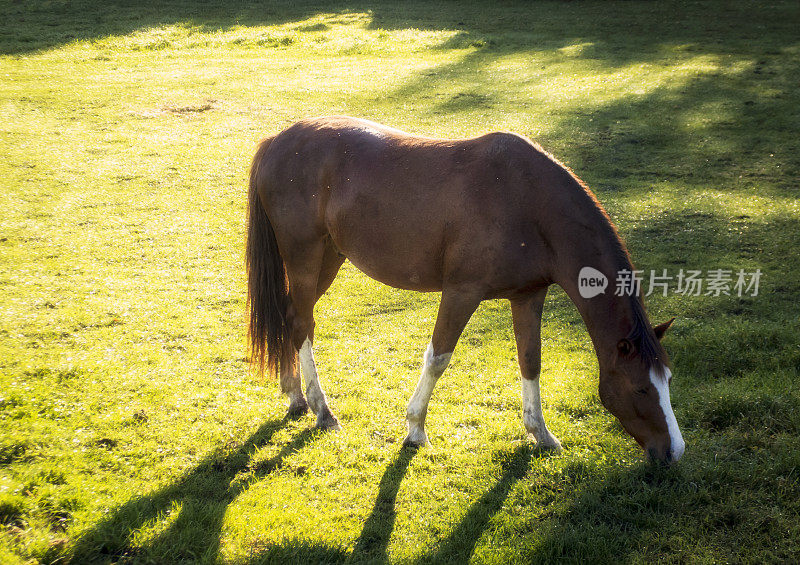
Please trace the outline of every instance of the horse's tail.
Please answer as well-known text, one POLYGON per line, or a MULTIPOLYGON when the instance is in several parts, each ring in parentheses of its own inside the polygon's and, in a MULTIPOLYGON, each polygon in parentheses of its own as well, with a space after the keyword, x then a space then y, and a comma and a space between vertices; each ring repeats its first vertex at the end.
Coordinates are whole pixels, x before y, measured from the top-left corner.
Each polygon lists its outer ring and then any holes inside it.
POLYGON ((279 251, 275 234, 258 193, 260 167, 273 138, 267 138, 261 142, 252 161, 249 180, 248 219, 248 233, 246 251, 246 264, 248 275, 249 339, 250 359, 259 373, 263 375, 265 364, 271 374, 278 375, 281 363, 288 362, 293 352, 287 320, 288 294, 284 262, 279 251))

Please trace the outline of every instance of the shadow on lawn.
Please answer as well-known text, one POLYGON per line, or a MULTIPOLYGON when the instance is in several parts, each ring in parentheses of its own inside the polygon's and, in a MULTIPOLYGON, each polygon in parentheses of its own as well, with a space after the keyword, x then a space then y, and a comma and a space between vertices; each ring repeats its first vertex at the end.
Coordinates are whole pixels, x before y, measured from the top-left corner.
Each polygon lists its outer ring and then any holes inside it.
POLYGON ((304 33, 303 21, 315 15, 363 12, 369 16, 368 28, 448 30, 458 32, 438 48, 463 49, 464 55, 457 61, 420 71, 398 89, 376 94, 400 104, 433 97, 435 102, 421 104, 422 112, 446 116, 507 104, 492 83, 502 81, 506 90, 536 104, 539 83, 566 80, 560 66, 548 63, 565 60, 561 49, 581 48, 571 55, 575 61, 607 70, 626 65, 667 61, 675 65, 701 56, 721 70, 702 71, 686 82, 670 80, 644 94, 628 93, 610 102, 590 103, 563 114, 543 142, 565 160, 598 192, 614 189, 633 178, 641 183, 678 178, 689 184, 738 186, 742 170, 745 184, 772 176, 780 165, 783 178, 776 188, 783 194, 797 194, 794 179, 800 172, 800 147, 796 138, 799 93, 795 87, 800 67, 791 50, 799 47, 791 30, 799 10, 791 3, 779 3, 753 10, 750 3, 719 3, 710 21, 708 4, 565 3, 487 2, 442 4, 369 1, 324 1, 278 2, 264 6, 249 2, 199 3, 186 0, 161 4, 140 0, 124 0, 101 10, 89 2, 27 2, 10 5, 0 26, 0 53, 21 54, 57 46, 73 40, 106 37, 164 25, 183 24, 211 31, 258 25, 297 23, 298 33, 304 33), (520 51, 529 56, 530 68, 521 73, 493 70, 491 78, 482 72, 501 57, 520 51), (451 84, 462 85, 457 93, 447 88, 451 84))
POLYGON ((286 419, 267 421, 236 450, 224 456, 214 455, 208 457, 193 470, 171 485, 151 493, 131 500, 115 510, 112 514, 79 539, 72 553, 71 562, 76 564, 127 561, 156 562, 213 559, 218 555, 223 518, 228 505, 254 482, 259 480, 282 466, 284 459, 307 444, 318 432, 310 428, 300 432, 274 456, 268 460, 253 465, 250 460, 258 448, 269 443, 275 433, 285 426, 286 419), (133 538, 139 529, 156 520, 167 520, 167 527, 142 547, 134 547, 133 538), (249 473, 242 483, 232 482, 238 474, 249 473), (173 511, 179 514, 173 519, 170 515, 173 511))
MULTIPOLYGON (((280 466, 287 456, 306 445, 317 432, 311 429, 301 432, 276 455, 267 461, 252 467, 249 462, 257 448, 270 442, 273 435, 284 426, 284 420, 274 420, 266 423, 235 451, 222 458, 211 456, 173 485, 128 502, 78 540, 71 557, 70 563, 213 561, 218 557, 222 522, 227 508, 249 484, 261 479, 280 466), (142 547, 134 547, 133 538, 136 532, 153 521, 167 519, 167 528, 142 547), (231 487, 236 474, 253 471, 243 486, 231 487), (168 515, 173 510, 180 513, 171 523, 168 515)), ((380 480, 378 495, 352 551, 307 540, 291 540, 269 546, 248 558, 247 563, 277 563, 300 562, 328 563, 341 562, 389 562, 387 550, 396 518, 396 498, 409 466, 417 452, 416 448, 402 447, 380 480)), ((537 455, 535 448, 522 444, 501 463, 502 473, 496 484, 471 506, 457 526, 431 552, 419 557, 420 562, 467 561, 492 516, 500 510, 509 492, 528 472, 531 457, 537 455)))
POLYGON ((371 513, 365 522, 352 554, 352 560, 357 561, 367 558, 382 560, 388 560, 387 550, 396 517, 396 499, 401 483, 407 472, 409 464, 417 452, 417 448, 403 446, 392 464, 388 466, 381 479, 379 486, 379 491, 371 513))
POLYGON ((410 29, 459 31, 442 48, 478 47, 503 52, 527 49, 555 49, 580 43, 587 47, 587 55, 614 66, 658 57, 663 42, 692 45, 704 52, 711 53, 729 50, 732 40, 741 46, 757 39, 761 44, 771 36, 784 37, 798 11, 789 3, 753 8, 749 2, 720 2, 712 21, 708 19, 709 6, 665 2, 656 4, 543 2, 535 4, 526 1, 453 3, 403 2, 372 0, 298 0, 260 4, 242 0, 223 2, 197 2, 182 0, 160 3, 149 0, 122 0, 101 8, 89 0, 62 2, 39 0, 27 2, 2 2, 5 16, 0 26, 0 54, 22 54, 52 48, 77 40, 89 40, 166 25, 181 24, 196 26, 205 31, 220 31, 242 26, 283 24, 302 21, 316 15, 360 12, 369 14, 371 29, 410 29), (777 28, 781 33, 768 33, 777 28))
MULTIPOLYGON (((732 511, 734 494, 723 479, 708 485, 703 473, 689 476, 680 466, 671 469, 643 464, 621 469, 592 468, 579 461, 567 464, 549 483, 530 487, 550 494, 543 513, 533 517, 517 516, 511 531, 504 532, 508 519, 499 520, 488 546, 480 550, 505 552, 529 563, 550 563, 557 560, 611 562, 642 553, 641 540, 648 539, 648 550, 662 555, 684 550, 686 524, 678 518, 716 522, 733 519, 744 524, 746 517, 732 511), (708 492, 698 492, 697 484, 727 502, 708 517, 704 509, 710 500, 708 492)), ((285 458, 308 443, 318 431, 302 430, 271 459, 251 467, 252 456, 258 447, 268 443, 285 421, 273 420, 266 423, 242 445, 224 457, 210 457, 175 484, 126 503, 79 540, 72 556, 71 563, 150 562, 216 562, 219 557, 221 528, 226 509, 243 490, 281 466, 285 458), (138 530, 156 520, 166 521, 166 528, 145 545, 133 544, 133 537, 138 530), (250 471, 242 483, 233 480, 237 475, 250 471), (179 511, 177 518, 170 522, 169 511, 179 511)), ((395 524, 397 495, 417 450, 403 447, 381 477, 377 497, 352 550, 307 539, 291 539, 259 547, 241 562, 250 565, 269 563, 390 563, 388 548, 395 524)), ((532 458, 549 456, 526 443, 502 455, 499 478, 467 511, 441 540, 414 559, 415 563, 468 563, 492 521, 499 515, 505 517, 514 511, 505 507, 514 488, 528 476, 532 458)))
MULTIPOLYGON (((561 484, 552 487, 556 499, 540 519, 517 521, 512 532, 503 535, 502 529, 493 535, 490 551, 507 552, 523 562, 548 563, 563 560, 570 562, 616 562, 628 555, 641 551, 639 539, 665 531, 680 512, 681 499, 675 495, 683 489, 686 482, 679 469, 667 469, 644 464, 606 474, 577 463, 566 467, 561 484), (537 544, 524 545, 529 534, 538 540, 537 544)), ((396 519, 396 496, 415 451, 404 447, 383 474, 374 506, 351 553, 344 548, 297 539, 268 546, 247 560, 248 565, 275 563, 391 563, 387 550, 396 519)), ((532 457, 548 457, 529 445, 521 445, 507 455, 501 465, 501 474, 495 484, 470 506, 458 523, 435 545, 417 555, 412 562, 421 564, 469 562, 492 520, 499 514, 506 514, 510 511, 504 507, 512 491, 528 474, 532 457)), ((669 550, 669 541, 661 543, 669 550)))
POLYGON ((459 523, 435 548, 418 558, 419 563, 442 563, 446 562, 467 563, 472 555, 478 542, 485 531, 492 517, 500 511, 510 492, 518 482, 524 478, 529 471, 531 456, 548 456, 548 454, 537 450, 528 444, 524 444, 517 447, 501 464, 502 473, 495 485, 483 494, 479 500, 473 503, 459 523))
MULTIPOLYGON (((546 513, 548 517, 530 526, 538 530, 540 541, 526 551, 522 561, 529 563, 573 562, 578 563, 624 563, 630 555, 661 555, 684 551, 686 547, 670 547, 669 535, 687 526, 675 527, 681 515, 688 511, 682 506, 686 480, 679 465, 672 469, 643 463, 629 468, 608 470, 604 472, 591 471, 578 464, 568 473, 572 499, 566 504, 554 504, 554 508, 546 513), (644 545, 642 539, 651 540, 644 545)), ((701 512, 702 505, 696 502, 692 510, 701 512)))
POLYGON ((799 44, 789 42, 799 9, 791 3, 779 3, 754 10, 749 2, 719 3, 711 21, 708 4, 567 3, 487 2, 442 4, 369 1, 327 1, 275 2, 266 6, 243 1, 200 3, 186 0, 159 4, 143 0, 124 0, 102 9, 87 1, 56 3, 47 1, 16 3, 7 7, 0 29, 0 53, 21 54, 62 45, 70 41, 120 35, 163 25, 183 24, 211 31, 258 25, 297 23, 298 33, 304 33, 303 21, 318 14, 366 13, 372 29, 452 30, 457 33, 438 48, 465 50, 460 60, 420 71, 398 89, 376 95, 403 103, 434 97, 434 104, 423 104, 423 112, 447 116, 463 112, 487 110, 498 101, 494 81, 503 81, 507 90, 536 104, 538 84, 565 79, 560 67, 549 62, 564 61, 563 49, 581 48, 569 56, 578 62, 608 69, 640 63, 680 62, 703 56, 720 71, 707 70, 685 83, 670 80, 644 94, 629 93, 611 102, 590 103, 563 115, 546 140, 597 192, 615 188, 633 174, 646 182, 679 177, 690 183, 724 182, 729 186, 738 184, 736 172, 744 170, 757 180, 783 166, 780 190, 796 195, 794 178, 800 173, 800 149, 796 137, 799 95, 796 85, 800 67, 792 52, 799 44), (504 55, 520 52, 529 54, 530 68, 521 73, 492 70, 492 78, 481 72, 504 55), (452 83, 463 85, 459 92, 450 92, 447 87, 452 83), (733 64, 736 72, 723 67, 733 64))
MULTIPOLYGON (((397 512, 395 507, 397 494, 411 462, 417 452, 416 448, 403 447, 382 476, 374 505, 351 552, 344 549, 303 540, 292 540, 280 544, 270 545, 247 561, 248 565, 275 563, 388 563, 389 559, 387 550, 394 527, 397 512)), ((501 475, 493 487, 471 505, 461 520, 435 548, 417 558, 418 563, 467 562, 491 519, 502 507, 510 491, 528 473, 531 456, 544 456, 527 444, 516 448, 501 464, 501 475)))
MULTIPOLYGON (((748 191, 758 182, 758 194, 797 197, 796 175, 800 174, 800 145, 795 134, 798 124, 796 108, 800 105, 800 94, 789 77, 800 77, 799 59, 764 46, 735 54, 736 70, 724 70, 725 59, 714 59, 709 70, 681 80, 672 79, 646 91, 625 93, 609 100, 588 100, 580 107, 566 107, 540 142, 563 159, 599 194, 636 184, 635 198, 642 198, 642 184, 668 182, 684 184, 688 190, 718 189, 748 191)), ((495 107, 514 107, 520 99, 534 105, 540 98, 539 86, 563 80, 559 66, 542 65, 542 71, 517 73, 493 69, 492 73, 504 88, 494 90, 484 70, 512 48, 501 46, 470 51, 458 60, 421 72, 397 89, 382 95, 391 100, 405 101, 431 98, 433 102, 419 105, 421 115, 447 117, 464 112, 490 112, 495 107), (464 85, 453 94, 450 84, 464 85)), ((574 59, 579 62, 601 61, 605 72, 621 62, 617 54, 621 39, 609 39, 604 45, 574 59)), ((535 61, 549 62, 558 47, 570 44, 564 40, 560 45, 544 48, 539 44, 519 48, 531 57, 531 68, 536 68, 535 61)), ((637 54, 637 62, 656 62, 667 55, 652 50, 637 54)), ((542 124, 532 123, 529 130, 523 128, 519 133, 531 135, 542 124)))

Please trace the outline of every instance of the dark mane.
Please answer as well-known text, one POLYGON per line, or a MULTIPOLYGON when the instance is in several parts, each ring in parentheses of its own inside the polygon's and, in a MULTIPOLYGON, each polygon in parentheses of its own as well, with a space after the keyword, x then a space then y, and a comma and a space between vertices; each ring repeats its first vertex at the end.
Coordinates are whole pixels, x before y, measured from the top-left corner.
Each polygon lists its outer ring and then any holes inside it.
POLYGON ((634 326, 627 337, 634 345, 642 361, 648 369, 653 368, 658 375, 664 376, 664 367, 669 365, 669 361, 666 352, 652 329, 644 308, 642 301, 636 296, 631 296, 631 305, 634 318, 634 326))
MULTIPOLYGON (((643 364, 649 369, 654 368, 657 375, 663 376, 665 367, 670 363, 665 350, 655 335, 646 312, 641 296, 633 295, 628 297, 633 319, 633 327, 627 338, 634 346, 643 364)), ((587 185, 567 169, 573 177, 588 195, 599 212, 603 217, 610 232, 610 238, 613 243, 616 256, 617 271, 626 270, 634 273, 634 268, 627 246, 607 212, 595 195, 587 185)), ((638 289, 640 294, 642 289, 638 289)))
MULTIPOLYGON (((663 376, 664 368, 669 362, 666 352, 657 338, 650 324, 641 295, 640 287, 638 293, 627 297, 629 301, 633 319, 633 327, 627 338, 634 346, 643 364, 649 369, 654 368, 656 373, 663 376)), ((635 269, 626 246, 613 224, 611 224, 618 247, 618 271, 624 269, 634 273, 635 269)))
MULTIPOLYGON (((633 327, 627 338, 634 346, 643 364, 649 369, 654 368, 656 373, 663 376, 665 367, 669 362, 666 352, 657 338, 650 324, 641 295, 642 289, 637 287, 637 293, 628 297, 633 320, 633 327)), ((612 223, 611 224, 618 247, 618 271, 625 269, 634 272, 635 270, 628 251, 623 240, 612 223)))

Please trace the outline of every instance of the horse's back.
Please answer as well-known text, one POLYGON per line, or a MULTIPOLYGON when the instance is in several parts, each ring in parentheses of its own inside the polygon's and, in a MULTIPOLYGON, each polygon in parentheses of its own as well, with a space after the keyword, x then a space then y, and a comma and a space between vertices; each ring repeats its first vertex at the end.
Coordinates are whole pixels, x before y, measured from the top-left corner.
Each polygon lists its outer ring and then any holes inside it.
MULTIPOLYGON (((275 136, 265 158, 269 179, 261 194, 277 232, 290 245, 329 236, 333 244, 358 267, 375 278, 393 286, 418 290, 440 290, 444 280, 481 277, 509 278, 509 272, 498 273, 497 255, 508 254, 508 247, 527 240, 526 256, 540 250, 529 233, 537 201, 542 200, 531 187, 537 168, 548 168, 547 156, 525 138, 502 131, 468 139, 444 139, 416 136, 366 120, 343 117, 327 117, 302 120, 275 136)), ((514 270, 506 260, 502 269, 514 270)))

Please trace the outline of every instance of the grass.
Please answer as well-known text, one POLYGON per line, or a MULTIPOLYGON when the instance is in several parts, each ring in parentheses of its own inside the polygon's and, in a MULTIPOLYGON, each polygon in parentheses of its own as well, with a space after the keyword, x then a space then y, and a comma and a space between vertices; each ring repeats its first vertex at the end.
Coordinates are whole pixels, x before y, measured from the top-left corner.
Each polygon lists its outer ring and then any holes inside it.
POLYGON ((126 0, 101 8, 78 1, 3 2, 0 43, 0 377, 0 563, 64 563, 481 562, 791 562, 800 556, 800 416, 798 324, 800 208, 798 204, 800 105, 797 2, 487 2, 413 2, 171 3, 166 7, 126 0), (422 134, 462 136, 506 128, 534 137, 588 181, 611 212, 641 269, 762 269, 763 279, 758 297, 654 295, 647 301, 654 321, 679 317, 666 343, 674 362, 673 404, 689 447, 683 461, 669 469, 653 468, 596 398, 596 360, 579 316, 560 290, 549 294, 544 321, 543 392, 549 426, 566 448, 558 457, 538 453, 523 433, 510 314, 506 302, 486 302, 473 318, 432 401, 427 427, 433 444, 417 452, 401 449, 404 412, 435 317, 437 297, 384 288, 347 265, 317 308, 317 362, 342 433, 317 433, 311 417, 287 422, 277 383, 249 375, 245 356, 243 251, 246 172, 256 141, 304 116, 336 113, 359 115, 422 134))

